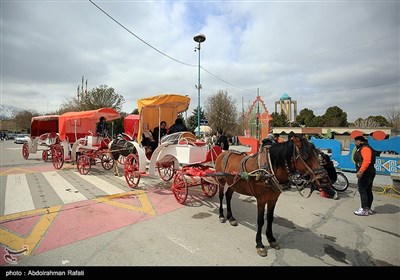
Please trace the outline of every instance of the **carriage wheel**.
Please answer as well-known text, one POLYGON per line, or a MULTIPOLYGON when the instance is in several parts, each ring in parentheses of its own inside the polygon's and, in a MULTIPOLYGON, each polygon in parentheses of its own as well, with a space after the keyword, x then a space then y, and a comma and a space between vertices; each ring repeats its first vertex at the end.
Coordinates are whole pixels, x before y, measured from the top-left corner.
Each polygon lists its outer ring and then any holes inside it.
POLYGON ((44 150, 42 153, 42 160, 45 162, 47 162, 48 158, 48 150, 44 150))
POLYGON ((172 186, 172 191, 178 203, 182 204, 186 201, 188 193, 188 189, 187 182, 183 173, 181 172, 179 172, 175 174, 174 179, 172 186))
POLYGON ((22 154, 24 159, 28 159, 29 155, 29 148, 28 143, 24 143, 22 149, 22 154))
POLYGON ((61 145, 57 144, 56 144, 52 146, 51 151, 52 160, 53 166, 57 169, 61 169, 63 165, 64 161, 63 151, 61 145))
POLYGON ((174 161, 170 161, 172 162, 159 162, 157 163, 157 167, 160 178, 164 181, 170 181, 173 177, 175 173, 174 166, 174 161))
POLYGON ((213 184, 201 178, 201 185, 203 192, 206 196, 210 198, 214 197, 217 192, 218 188, 218 184, 213 184))
POLYGON ((126 157, 121 154, 118 159, 118 163, 121 163, 119 164, 124 165, 126 157))
POLYGON ((107 154, 103 154, 105 155, 102 155, 101 159, 101 163, 102 165, 105 170, 111 170, 114 165, 114 158, 107 154))
POLYGON ((134 154, 130 154, 126 157, 124 165, 124 175, 127 183, 129 187, 134 188, 139 184, 140 178, 141 177, 139 169, 139 161, 137 155, 134 154))
POLYGON ((91 158, 88 156, 84 154, 83 154, 79 156, 77 162, 77 167, 80 174, 85 175, 90 171, 91 167, 91 158))

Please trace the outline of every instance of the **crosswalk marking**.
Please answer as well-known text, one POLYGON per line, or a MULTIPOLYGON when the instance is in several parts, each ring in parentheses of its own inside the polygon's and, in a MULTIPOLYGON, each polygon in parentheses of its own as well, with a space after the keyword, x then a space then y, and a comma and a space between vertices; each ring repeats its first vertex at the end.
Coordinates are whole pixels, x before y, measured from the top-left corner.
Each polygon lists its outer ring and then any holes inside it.
POLYGON ((52 171, 48 172, 44 172, 43 175, 48 182, 52 185, 55 191, 60 198, 64 203, 69 203, 87 200, 85 196, 83 195, 72 185, 55 171, 52 171))
POLYGON ((98 188, 110 195, 121 193, 125 192, 125 191, 119 188, 96 176, 90 175, 83 175, 78 172, 76 172, 77 175, 88 182, 93 184, 98 188))
POLYGON ((7 179, 6 189, 5 196, 5 200, 4 215, 18 212, 31 210, 35 209, 28 183, 26 179, 26 174, 16 174, 14 175, 9 175, 7 179))
MULTIPOLYGON (((131 191, 127 184, 124 176, 120 177, 108 176, 109 174, 101 171, 95 174, 80 175, 78 171, 69 169, 71 170, 61 170, 38 172, 29 172, 0 176, 0 216, 8 215, 28 211, 60 205, 69 203, 95 199, 100 197, 116 195, 131 191)), ((163 181, 156 177, 143 176, 140 181, 139 186, 145 188, 149 186, 155 186, 168 183, 163 181)))

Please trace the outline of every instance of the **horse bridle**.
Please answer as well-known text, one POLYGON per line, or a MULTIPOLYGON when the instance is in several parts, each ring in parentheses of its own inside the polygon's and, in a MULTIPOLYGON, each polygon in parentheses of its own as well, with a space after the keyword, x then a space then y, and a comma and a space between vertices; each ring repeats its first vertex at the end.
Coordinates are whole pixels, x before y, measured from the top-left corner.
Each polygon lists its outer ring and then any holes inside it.
MULTIPOLYGON (((306 182, 299 190, 300 194, 303 196, 302 192, 300 192, 308 186, 310 186, 310 192, 307 197, 307 198, 311 196, 312 192, 317 188, 314 187, 316 183, 318 188, 322 188, 325 187, 325 184, 329 184, 329 182, 320 182, 320 180, 326 177, 327 177, 327 173, 325 169, 321 166, 313 170, 306 162, 304 158, 302 156, 300 150, 297 145, 294 143, 293 154, 292 159, 293 159, 292 163, 294 164, 294 169, 297 170, 296 165, 297 160, 300 159, 300 160, 306 168, 308 172, 309 173, 303 174, 305 175, 309 174, 311 178, 309 180, 305 180, 306 182)), ((291 175, 291 171, 289 168, 289 175, 291 175)))

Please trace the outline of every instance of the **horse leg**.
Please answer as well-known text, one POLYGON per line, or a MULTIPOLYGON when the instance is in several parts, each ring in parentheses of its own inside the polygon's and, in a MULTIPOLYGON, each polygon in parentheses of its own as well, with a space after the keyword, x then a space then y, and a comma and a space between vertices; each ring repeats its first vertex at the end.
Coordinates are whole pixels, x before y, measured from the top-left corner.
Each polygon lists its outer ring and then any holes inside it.
POLYGON ((220 182, 219 187, 219 198, 220 202, 219 213, 219 220, 221 223, 225 223, 226 221, 223 210, 223 205, 224 191, 224 187, 220 182))
POLYGON ((272 225, 274 218, 274 209, 276 204, 276 200, 274 203, 269 203, 267 209, 267 222, 266 233, 267 239, 270 244, 271 247, 278 250, 280 249, 280 247, 273 235, 272 229, 272 225))
POLYGON ((118 164, 119 153, 113 153, 114 163, 113 169, 114 173, 115 176, 119 176, 119 177, 121 176, 119 171, 118 164))
POLYGON ((238 224, 236 220, 233 216, 231 209, 231 201, 234 191, 230 188, 227 189, 225 196, 226 196, 227 208, 227 218, 232 226, 237 226, 238 224))
POLYGON ((257 199, 257 224, 256 243, 256 249, 258 254, 263 257, 267 256, 267 251, 265 247, 262 242, 262 228, 264 224, 265 203, 263 201, 262 203, 260 199, 257 199))

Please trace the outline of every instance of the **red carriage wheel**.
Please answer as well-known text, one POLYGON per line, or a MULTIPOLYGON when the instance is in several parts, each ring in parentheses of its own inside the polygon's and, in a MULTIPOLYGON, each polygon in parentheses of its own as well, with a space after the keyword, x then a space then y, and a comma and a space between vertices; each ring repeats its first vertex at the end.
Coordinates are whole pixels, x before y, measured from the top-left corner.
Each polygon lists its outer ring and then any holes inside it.
POLYGON ((45 162, 47 162, 48 158, 48 150, 44 150, 42 153, 42 160, 45 162))
POLYGON ((101 159, 101 163, 102 165, 105 170, 111 170, 114 165, 114 158, 107 154, 103 154, 105 155, 102 155, 101 159))
POLYGON ((56 144, 51 147, 51 153, 53 166, 57 169, 61 169, 63 165, 64 161, 63 151, 61 146, 60 144, 56 144))
POLYGON ((22 154, 24 159, 28 159, 29 155, 29 148, 28 143, 24 143, 22 149, 22 154))
POLYGON ((156 166, 160 177, 163 181, 170 181, 173 177, 175 173, 174 165, 174 161, 169 161, 171 162, 157 162, 156 166))
POLYGON ((187 182, 183 173, 179 171, 175 174, 173 183, 171 188, 176 200, 177 200, 178 203, 182 204, 186 201, 188 193, 188 189, 187 182))
POLYGON ((77 167, 80 174, 85 175, 90 171, 91 167, 91 158, 88 156, 84 154, 83 154, 79 156, 77 162, 77 167))
POLYGON ((214 184, 207 181, 202 178, 201 179, 201 186, 204 194, 208 197, 214 197, 217 192, 218 188, 218 184, 214 184))
POLYGON ((141 177, 139 169, 139 161, 137 155, 133 154, 129 154, 125 159, 124 168, 124 174, 126 181, 129 186, 129 187, 134 188, 139 184, 140 178, 141 177))

